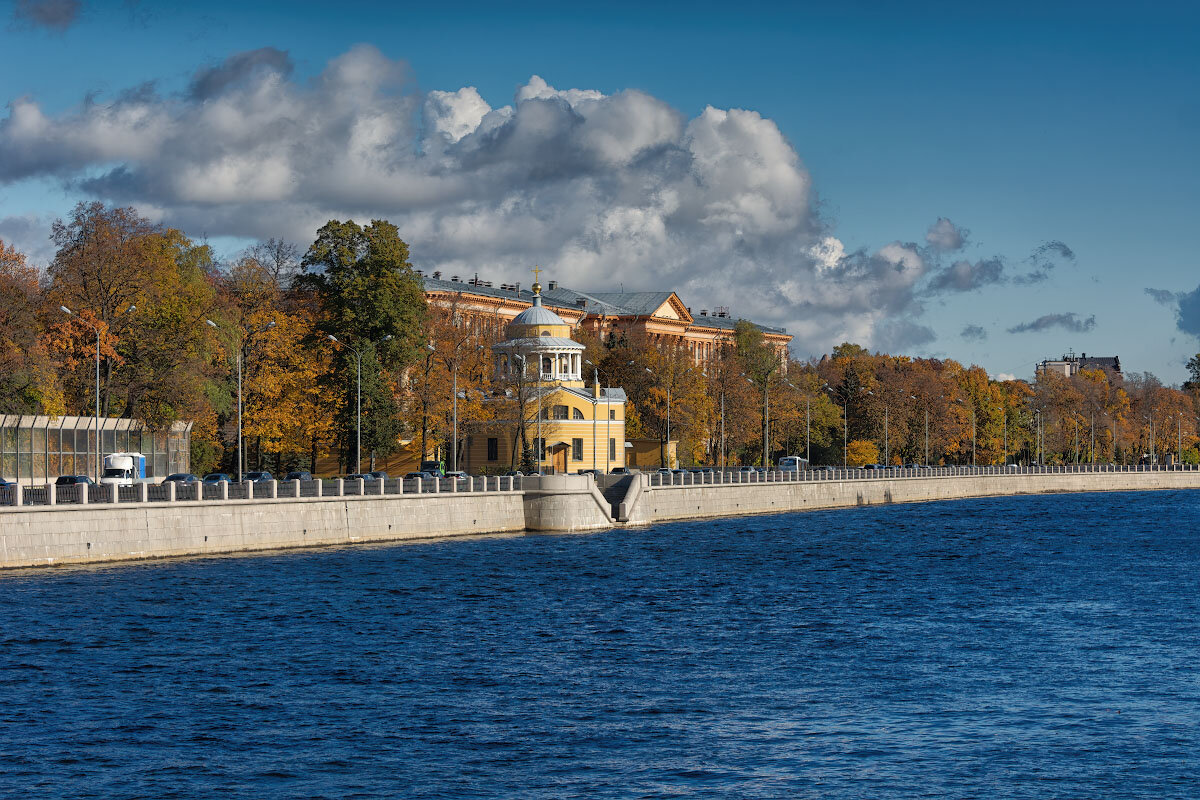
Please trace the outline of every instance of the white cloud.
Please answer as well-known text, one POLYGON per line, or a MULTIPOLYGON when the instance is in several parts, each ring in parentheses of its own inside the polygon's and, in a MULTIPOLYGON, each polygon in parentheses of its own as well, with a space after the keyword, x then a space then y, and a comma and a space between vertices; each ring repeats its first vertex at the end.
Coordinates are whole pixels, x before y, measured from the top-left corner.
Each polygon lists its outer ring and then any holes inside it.
POLYGON ((946 218, 940 218, 931 225, 926 234, 926 243, 932 248, 941 252, 950 252, 960 249, 965 245, 969 232, 957 226, 950 220, 946 218))
MULTIPOLYGON (((269 48, 241 53, 197 71, 187 92, 165 97, 143 86, 104 103, 90 101, 68 112, 49 116, 33 98, 16 98, 0 123, 0 184, 36 176, 58 176, 73 190, 108 202, 135 205, 149 216, 199 235, 264 238, 279 235, 305 246, 329 218, 390 218, 409 242, 417 266, 512 281, 536 262, 564 284, 588 288, 677 289, 691 306, 730 306, 733 314, 790 328, 801 352, 819 352, 846 338, 870 346, 928 341, 929 331, 914 321, 931 268, 930 248, 895 241, 875 251, 848 251, 815 209, 811 176, 776 124, 753 110, 706 108, 693 119, 645 92, 556 88, 536 74, 516 91, 512 104, 494 108, 472 87, 418 94, 403 63, 390 60, 370 46, 358 46, 328 63, 319 76, 304 84, 293 79, 289 54, 269 48)), ((947 220, 938 220, 926 239, 944 251, 965 234, 947 220)))

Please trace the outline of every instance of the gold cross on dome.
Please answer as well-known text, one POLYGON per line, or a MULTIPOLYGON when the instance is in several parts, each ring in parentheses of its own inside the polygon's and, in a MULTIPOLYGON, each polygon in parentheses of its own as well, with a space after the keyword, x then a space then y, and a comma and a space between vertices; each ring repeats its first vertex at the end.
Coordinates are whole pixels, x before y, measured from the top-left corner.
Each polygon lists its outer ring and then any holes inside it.
POLYGON ((534 274, 535 279, 535 283, 539 281, 541 269, 536 264, 535 267, 531 269, 534 274))

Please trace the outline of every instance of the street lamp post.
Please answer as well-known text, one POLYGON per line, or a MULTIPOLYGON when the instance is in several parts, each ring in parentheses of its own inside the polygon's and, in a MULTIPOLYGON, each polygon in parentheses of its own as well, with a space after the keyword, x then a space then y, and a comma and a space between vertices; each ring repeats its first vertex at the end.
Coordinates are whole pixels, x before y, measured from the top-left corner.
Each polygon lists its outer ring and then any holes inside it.
MULTIPOLYGON (((244 455, 243 454, 243 405, 242 386, 244 334, 239 339, 236 351, 237 406, 237 478, 238 482, 242 481, 244 455)), ((254 333, 260 333, 275 327, 276 322, 270 321, 264 326, 255 330, 254 333)), ((219 329, 219 325, 210 319, 205 319, 206 324, 215 329, 219 329)))
MULTIPOLYGON (((844 446, 843 465, 844 469, 848 467, 848 397, 843 396, 844 422, 843 442, 844 446)), ((827 390, 836 398, 836 394, 832 388, 825 382, 821 387, 827 390)))
POLYGON ((965 403, 961 398, 959 399, 955 399, 954 402, 965 406, 969 406, 971 411, 972 427, 972 466, 976 466, 976 419, 974 405, 965 403))
MULTIPOLYGON (((674 468, 670 454, 671 428, 671 387, 668 383, 665 388, 667 401, 666 412, 666 449, 667 447, 666 459, 668 468, 674 468)), ((654 377, 654 372, 647 367, 643 370, 654 377)))
MULTIPOLYGON (((335 344, 344 347, 354 353, 356 357, 356 456, 354 473, 359 473, 361 469, 361 420, 362 416, 361 399, 361 388, 362 364, 361 351, 357 348, 340 340, 335 336, 330 334, 326 337, 335 344)), ((380 341, 387 341, 393 338, 390 334, 383 337, 380 341)), ((425 346, 432 352, 433 344, 425 346)), ((273 321, 270 325, 274 325, 273 321)))
POLYGON ((593 472, 597 467, 597 456, 596 452, 597 444, 597 422, 596 415, 599 410, 599 396, 600 382, 598 368, 591 360, 585 360, 585 364, 593 366, 594 372, 594 381, 596 388, 596 400, 592 423, 593 433, 593 472))
MULTIPOLYGON (((97 326, 73 313, 66 305, 60 305, 60 311, 83 322, 93 329, 95 336, 95 363, 94 416, 96 448, 94 467, 97 483, 101 478, 101 442, 100 419, 100 330, 97 326)), ((137 310, 136 305, 131 305, 123 312, 127 314, 137 310)))
POLYGON ((1002 464, 1007 466, 1007 408, 1002 406, 996 409, 1002 411, 1003 447, 1003 459, 1002 464))

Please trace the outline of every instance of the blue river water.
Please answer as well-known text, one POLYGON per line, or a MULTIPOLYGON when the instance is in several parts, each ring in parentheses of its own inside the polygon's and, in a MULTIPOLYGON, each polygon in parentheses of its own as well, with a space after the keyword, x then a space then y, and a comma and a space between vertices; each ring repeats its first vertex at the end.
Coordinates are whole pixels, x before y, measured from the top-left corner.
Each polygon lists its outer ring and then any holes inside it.
POLYGON ((0 796, 95 798, 864 798, 1194 798, 1200 795, 1200 491, 1002 498, 693 522, 583 535, 497 537, 0 574, 0 796))

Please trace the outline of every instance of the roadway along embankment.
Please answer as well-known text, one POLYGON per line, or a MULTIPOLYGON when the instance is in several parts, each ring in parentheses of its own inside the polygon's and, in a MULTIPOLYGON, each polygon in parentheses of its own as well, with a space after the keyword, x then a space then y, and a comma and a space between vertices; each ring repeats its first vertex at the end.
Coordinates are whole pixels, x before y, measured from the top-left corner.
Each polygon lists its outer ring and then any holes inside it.
POLYGON ((803 481, 797 482, 735 483, 644 487, 627 516, 630 524, 649 524, 673 520, 854 507, 858 506, 1048 493, 1130 491, 1200 488, 1200 471, 1123 471, 1118 472, 1034 473, 803 481))

